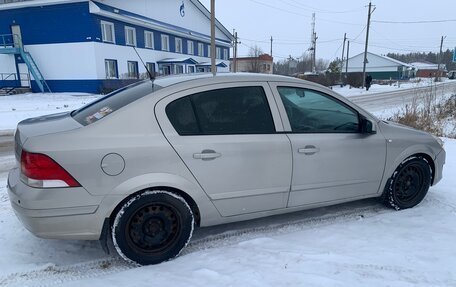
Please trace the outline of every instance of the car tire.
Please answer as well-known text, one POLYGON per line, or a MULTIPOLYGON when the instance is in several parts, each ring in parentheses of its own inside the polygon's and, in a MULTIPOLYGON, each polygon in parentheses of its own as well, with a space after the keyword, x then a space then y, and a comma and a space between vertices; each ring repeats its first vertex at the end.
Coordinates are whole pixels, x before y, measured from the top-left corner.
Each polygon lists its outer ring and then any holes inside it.
POLYGON ((194 218, 192 210, 185 200, 180 196, 169 191, 157 190, 149 190, 133 197, 124 203, 116 215, 112 227, 112 239, 116 250, 121 257, 130 262, 143 265, 157 264, 171 259, 179 255, 183 248, 187 245, 191 238, 194 226, 194 218))
POLYGON ((431 184, 432 174, 428 161, 421 157, 411 157, 402 162, 395 171, 392 176, 387 182, 382 198, 385 205, 393 208, 397 210, 405 209, 414 207, 422 201, 426 195, 431 184))

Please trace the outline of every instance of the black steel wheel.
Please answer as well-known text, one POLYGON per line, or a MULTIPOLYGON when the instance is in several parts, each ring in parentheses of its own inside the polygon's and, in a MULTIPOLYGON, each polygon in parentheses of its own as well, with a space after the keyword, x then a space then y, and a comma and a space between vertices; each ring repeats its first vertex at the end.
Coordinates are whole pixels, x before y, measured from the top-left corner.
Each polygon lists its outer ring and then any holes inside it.
POLYGON ((117 214, 112 227, 112 236, 115 248, 119 254, 125 259, 141 265, 157 264, 176 257, 189 241, 193 231, 194 219, 191 209, 182 197, 167 191, 147 191, 134 197, 124 204, 117 214))
POLYGON ((431 183, 432 175, 431 169, 428 162, 424 159, 420 157, 414 157, 406 160, 398 167, 389 180, 386 185, 383 197, 386 205, 394 208, 397 210, 414 207, 422 201, 426 195, 429 189, 431 183))

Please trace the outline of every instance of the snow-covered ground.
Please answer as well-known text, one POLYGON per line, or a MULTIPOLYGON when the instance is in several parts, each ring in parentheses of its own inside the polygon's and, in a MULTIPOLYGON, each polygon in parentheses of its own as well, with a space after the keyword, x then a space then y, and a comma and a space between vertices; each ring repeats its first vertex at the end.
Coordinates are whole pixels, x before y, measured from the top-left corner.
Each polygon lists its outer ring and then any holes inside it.
POLYGON ((368 200, 327 208, 241 223, 199 230, 191 244, 181 256, 174 260, 158 265, 138 268, 127 264, 117 258, 104 255, 96 242, 45 240, 36 238, 23 228, 12 212, 6 194, 6 174, 0 175, 0 286, 191 286, 399 286, 456 286, 456 200, 454 171, 456 167, 456 140, 446 139, 447 161, 442 182, 431 188, 428 195, 420 205, 412 209, 397 212, 383 207, 375 201, 368 200))
POLYGON ((333 86, 332 89, 337 92, 347 97, 374 94, 379 93, 399 91, 401 90, 419 88, 424 87, 428 87, 434 85, 439 85, 443 83, 452 81, 446 78, 441 78, 442 80, 441 82, 435 83, 433 78, 416 78, 409 82, 402 82, 392 81, 391 84, 379 85, 381 84, 373 84, 367 92, 366 89, 358 88, 352 88, 347 85, 343 87, 337 86, 333 86))
MULTIPOLYGON (((0 286, 204 286, 402 286, 456 286, 456 199, 454 171, 456 167, 456 140, 445 139, 447 158, 442 181, 430 190, 424 201, 415 208, 398 212, 384 207, 375 200, 367 200, 325 208, 252 221, 197 230, 192 241, 180 257, 159 265, 139 268, 125 263, 116 256, 105 255, 97 242, 50 240, 36 238, 22 227, 12 211, 6 192, 6 170, 14 165, 13 155, 0 157, 0 286)), ((0 129, 13 129, 18 121, 27 117, 75 109, 98 96, 94 96, 44 95, 0 97, 0 129)))
POLYGON ((27 118, 73 110, 78 108, 87 103, 92 101, 98 97, 97 95, 79 94, 60 93, 48 94, 40 94, 28 94, 8 96, 0 96, 0 131, 9 130, 14 130, 19 122, 27 118))

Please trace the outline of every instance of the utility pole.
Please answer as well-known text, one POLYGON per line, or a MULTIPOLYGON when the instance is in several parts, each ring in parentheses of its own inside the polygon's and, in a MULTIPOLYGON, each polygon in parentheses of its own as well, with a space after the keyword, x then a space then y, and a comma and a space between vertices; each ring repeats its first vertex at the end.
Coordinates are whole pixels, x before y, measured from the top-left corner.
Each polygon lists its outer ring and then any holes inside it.
POLYGON ((233 72, 236 73, 237 71, 237 51, 238 53, 237 45, 242 43, 238 40, 237 32, 233 29, 234 42, 233 43, 233 72))
POLYGON ((345 76, 347 76, 348 72, 348 65, 349 55, 350 41, 348 41, 347 44, 347 54, 346 59, 345 72, 345 76))
POLYGON ((368 62, 367 56, 368 44, 369 37, 370 23, 372 13, 375 11, 375 6, 373 10, 371 12, 372 6, 371 2, 369 2, 368 10, 368 14, 366 35, 365 48, 364 54, 363 69, 363 76, 362 80, 363 84, 362 86, 364 89, 365 85, 366 69, 366 65, 368 62))
POLYGON ((272 58, 273 46, 273 38, 271 35, 270 42, 271 42, 270 45, 270 55, 272 58))
POLYGON ((344 33, 343 47, 342 51, 342 55, 340 63, 340 80, 341 86, 343 86, 342 79, 342 73, 344 60, 345 48, 345 44, 347 39, 346 37, 346 33, 344 33))
POLYGON ((440 81, 441 73, 442 58, 442 54, 443 42, 446 37, 447 36, 443 36, 441 37, 440 50, 439 56, 438 71, 438 81, 440 81))
POLYGON ((312 73, 316 73, 316 41, 317 39, 315 29, 315 13, 312 14, 311 33, 311 48, 309 49, 311 52, 311 71, 312 73))
POLYGON ((213 76, 217 75, 216 74, 216 54, 215 35, 215 0, 211 0, 211 68, 213 76))

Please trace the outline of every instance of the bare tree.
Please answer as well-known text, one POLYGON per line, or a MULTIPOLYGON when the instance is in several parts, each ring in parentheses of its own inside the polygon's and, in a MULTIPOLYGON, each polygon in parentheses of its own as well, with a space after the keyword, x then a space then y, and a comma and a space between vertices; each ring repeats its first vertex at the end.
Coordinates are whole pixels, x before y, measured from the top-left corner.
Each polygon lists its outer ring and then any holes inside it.
POLYGON ((250 48, 249 55, 250 58, 252 58, 250 63, 249 72, 257 73, 261 72, 261 64, 259 58, 260 55, 264 54, 263 50, 259 47, 256 44, 255 46, 250 48))

